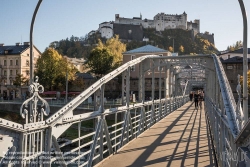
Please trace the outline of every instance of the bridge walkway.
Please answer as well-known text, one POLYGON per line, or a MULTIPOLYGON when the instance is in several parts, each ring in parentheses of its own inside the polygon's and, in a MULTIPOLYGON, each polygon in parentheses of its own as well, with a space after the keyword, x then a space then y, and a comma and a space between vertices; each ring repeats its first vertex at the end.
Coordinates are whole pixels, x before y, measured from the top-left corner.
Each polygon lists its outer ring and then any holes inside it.
POLYGON ((189 102, 183 106, 164 118, 142 134, 137 139, 132 141, 114 155, 101 162, 98 166, 105 167, 140 167, 144 166, 161 167, 180 167, 185 166, 205 167, 216 166, 214 160, 213 151, 210 136, 205 117, 205 113, 203 109, 195 109, 194 103, 189 102))

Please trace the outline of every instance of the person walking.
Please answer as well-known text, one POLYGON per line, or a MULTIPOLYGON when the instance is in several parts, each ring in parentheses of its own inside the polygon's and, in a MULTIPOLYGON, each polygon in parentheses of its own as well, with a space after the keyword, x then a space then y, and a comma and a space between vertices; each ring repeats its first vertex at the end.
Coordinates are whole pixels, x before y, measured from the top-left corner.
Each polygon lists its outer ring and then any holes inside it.
POLYGON ((194 95, 195 109, 199 108, 198 107, 199 95, 197 91, 194 95))
POLYGON ((190 92, 190 93, 189 97, 191 102, 193 99, 193 92, 190 92))

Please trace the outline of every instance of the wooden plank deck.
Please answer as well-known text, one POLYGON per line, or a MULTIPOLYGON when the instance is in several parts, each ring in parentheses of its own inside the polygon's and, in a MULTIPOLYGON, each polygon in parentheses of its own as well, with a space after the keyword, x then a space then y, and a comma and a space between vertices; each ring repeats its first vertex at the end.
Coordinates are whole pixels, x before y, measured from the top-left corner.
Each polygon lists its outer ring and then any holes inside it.
POLYGON ((101 167, 140 167, 144 166, 159 167, 183 167, 181 166, 189 167, 193 166, 198 167, 206 167, 215 166, 213 152, 211 145, 210 136, 208 132, 208 128, 206 125, 205 114, 203 109, 195 109, 194 105, 189 102, 183 106, 164 118, 142 134, 137 139, 132 141, 123 148, 116 154, 106 159, 97 166, 101 167))

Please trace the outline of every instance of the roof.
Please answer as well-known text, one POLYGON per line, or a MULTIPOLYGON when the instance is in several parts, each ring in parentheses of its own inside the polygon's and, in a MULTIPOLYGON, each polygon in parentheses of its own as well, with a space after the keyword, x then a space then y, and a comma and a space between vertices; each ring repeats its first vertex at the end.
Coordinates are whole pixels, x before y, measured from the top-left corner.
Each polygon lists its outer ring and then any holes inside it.
MULTIPOLYGON (((0 46, 0 55, 14 55, 18 55, 25 51, 26 50, 31 46, 29 45, 10 45, 8 46, 0 46), (6 50, 9 52, 6 54, 5 53, 6 50)), ((34 46, 35 49, 41 54, 39 50, 34 46)))
POLYGON ((127 54, 140 53, 156 53, 160 52, 160 53, 164 52, 168 52, 168 51, 151 45, 147 45, 145 46, 131 50, 123 53, 123 54, 127 54))
MULTIPOLYGON (((234 63, 243 63, 243 57, 239 56, 234 56, 234 57, 227 59, 223 60, 225 59, 220 58, 220 59, 223 64, 234 63)), ((250 62, 250 58, 248 58, 248 62, 250 62)))
MULTIPOLYGON (((239 53, 243 54, 243 48, 239 49, 228 53, 239 53)), ((250 48, 248 48, 248 54, 250 54, 250 48)))
POLYGON ((87 73, 77 73, 77 76, 84 79, 94 79, 94 78, 91 74, 87 73))

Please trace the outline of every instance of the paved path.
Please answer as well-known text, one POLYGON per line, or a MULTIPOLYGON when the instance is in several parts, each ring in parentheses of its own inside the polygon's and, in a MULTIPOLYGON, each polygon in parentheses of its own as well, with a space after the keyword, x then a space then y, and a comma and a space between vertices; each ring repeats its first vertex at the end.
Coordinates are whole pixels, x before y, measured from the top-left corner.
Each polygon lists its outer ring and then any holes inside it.
POLYGON ((195 110, 194 105, 189 102, 185 105, 163 119, 141 135, 135 140, 131 142, 116 154, 105 160, 97 166, 106 167, 142 167, 146 166, 157 167, 183 167, 181 166, 189 167, 193 166, 198 167, 206 167, 215 166, 213 159, 213 151, 212 151, 210 138, 206 124, 205 115, 204 110, 195 110))

